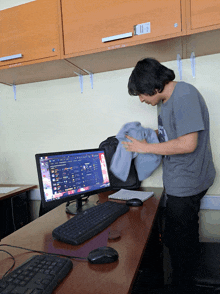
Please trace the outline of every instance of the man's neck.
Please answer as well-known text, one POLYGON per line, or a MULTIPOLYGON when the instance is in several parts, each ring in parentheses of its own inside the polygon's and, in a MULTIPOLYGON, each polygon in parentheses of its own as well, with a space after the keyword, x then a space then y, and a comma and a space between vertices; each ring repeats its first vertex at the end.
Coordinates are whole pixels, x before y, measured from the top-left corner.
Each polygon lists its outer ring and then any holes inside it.
POLYGON ((172 81, 170 82, 167 84, 166 84, 162 93, 164 98, 162 100, 163 103, 167 102, 170 98, 171 97, 177 83, 177 82, 172 81))

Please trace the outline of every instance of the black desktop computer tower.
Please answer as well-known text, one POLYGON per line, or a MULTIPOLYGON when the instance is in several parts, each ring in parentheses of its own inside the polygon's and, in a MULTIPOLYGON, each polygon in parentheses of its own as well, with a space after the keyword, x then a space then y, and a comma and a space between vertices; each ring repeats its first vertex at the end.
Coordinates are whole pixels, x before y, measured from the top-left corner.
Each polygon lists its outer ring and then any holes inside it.
POLYGON ((12 213, 14 230, 17 230, 27 224, 28 224, 29 220, 29 213, 28 196, 25 194, 27 193, 24 193, 17 196, 12 199, 12 213))
POLYGON ((24 226, 24 225, 28 224, 30 220, 29 203, 28 195, 25 194, 27 193, 23 193, 18 195, 4 200, 0 202, 0 239, 1 239, 24 226))

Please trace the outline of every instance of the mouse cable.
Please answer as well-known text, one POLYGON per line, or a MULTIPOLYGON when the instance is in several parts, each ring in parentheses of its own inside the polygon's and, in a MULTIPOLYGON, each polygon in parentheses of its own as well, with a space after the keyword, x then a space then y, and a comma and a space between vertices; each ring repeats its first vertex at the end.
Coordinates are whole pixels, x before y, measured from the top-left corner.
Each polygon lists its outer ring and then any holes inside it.
MULTIPOLYGON (((50 253, 38 250, 34 250, 17 246, 15 246, 7 244, 0 244, 0 246, 6 246, 14 248, 21 249, 32 252, 40 253, 45 254, 56 256, 67 257, 65 258, 74 259, 78 259, 82 261, 87 261, 87 257, 82 257, 70 256, 62 254, 50 253)), ((4 252, 8 254, 12 257, 13 261, 14 261, 13 264, 6 272, 3 276, 2 279, 12 270, 15 264, 15 259, 13 255, 7 251, 2 249, 0 249, 0 251, 4 252)))
POLYGON ((34 252, 38 253, 51 255, 65 257, 71 259, 78 259, 84 261, 82 260, 87 260, 87 257, 82 257, 72 256, 56 253, 50 253, 43 251, 30 249, 22 247, 6 244, 0 244, 0 248, 2 246, 6 246, 14 248, 26 250, 27 251, 34 252))

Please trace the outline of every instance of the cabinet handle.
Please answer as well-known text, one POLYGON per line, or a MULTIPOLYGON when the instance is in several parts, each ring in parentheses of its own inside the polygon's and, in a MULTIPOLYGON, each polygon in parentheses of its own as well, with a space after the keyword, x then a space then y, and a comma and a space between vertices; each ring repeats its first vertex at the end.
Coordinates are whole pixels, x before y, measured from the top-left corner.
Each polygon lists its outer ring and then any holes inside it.
POLYGON ((132 37, 133 33, 132 35, 132 32, 127 33, 108 37, 104 38, 102 38, 102 42, 104 43, 107 42, 121 39, 126 38, 132 37))
POLYGON ((24 55, 20 54, 16 54, 16 55, 7 56, 3 57, 0 58, 0 61, 5 61, 15 59, 20 58, 24 55))

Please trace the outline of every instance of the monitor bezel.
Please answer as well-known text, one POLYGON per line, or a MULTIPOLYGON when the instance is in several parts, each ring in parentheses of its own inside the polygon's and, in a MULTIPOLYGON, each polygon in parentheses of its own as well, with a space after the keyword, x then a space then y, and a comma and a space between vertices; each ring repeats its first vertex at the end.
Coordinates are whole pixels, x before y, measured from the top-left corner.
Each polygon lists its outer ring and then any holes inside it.
POLYGON ((110 186, 108 187, 103 188, 90 191, 84 191, 77 194, 70 195, 70 196, 59 199, 55 199, 50 201, 46 201, 43 186, 42 176, 40 164, 40 158, 42 157, 51 156, 62 155, 79 153, 98 152, 103 152, 105 155, 105 161, 106 159, 106 154, 104 149, 101 149, 98 148, 94 149, 89 149, 77 150, 65 151, 47 152, 35 154, 35 158, 36 162, 37 170, 39 185, 40 190, 41 202, 43 208, 48 208, 52 205, 57 204, 56 206, 66 202, 67 203, 74 200, 78 201, 78 200, 84 198, 82 197, 87 197, 104 192, 112 190, 111 185, 111 183, 109 173, 109 169, 106 160, 106 166, 108 174, 110 186))

